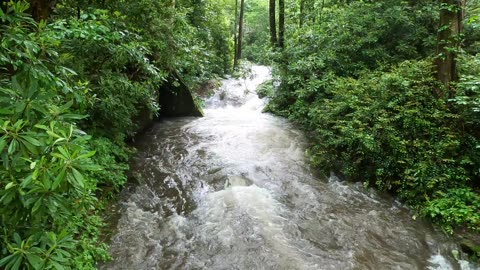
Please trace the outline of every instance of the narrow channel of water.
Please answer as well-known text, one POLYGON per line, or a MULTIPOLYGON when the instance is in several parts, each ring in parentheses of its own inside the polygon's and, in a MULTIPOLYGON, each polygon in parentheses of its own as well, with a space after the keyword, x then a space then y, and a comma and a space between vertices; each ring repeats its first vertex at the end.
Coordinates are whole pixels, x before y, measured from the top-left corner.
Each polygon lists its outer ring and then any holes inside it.
POLYGON ((348 269, 478 269, 466 262, 453 257, 452 250, 459 250, 455 244, 420 220, 413 220, 410 212, 391 198, 363 188, 360 184, 344 183, 334 176, 324 180, 314 174, 304 156, 306 142, 303 134, 284 119, 261 113, 265 103, 254 94, 256 86, 271 77, 268 67, 253 66, 253 76, 244 80, 227 79, 211 98, 206 101, 205 118, 179 118, 162 121, 138 139, 137 147, 139 151, 133 163, 133 172, 141 183, 125 191, 116 208, 119 217, 110 250, 113 260, 100 268, 106 269, 348 269))

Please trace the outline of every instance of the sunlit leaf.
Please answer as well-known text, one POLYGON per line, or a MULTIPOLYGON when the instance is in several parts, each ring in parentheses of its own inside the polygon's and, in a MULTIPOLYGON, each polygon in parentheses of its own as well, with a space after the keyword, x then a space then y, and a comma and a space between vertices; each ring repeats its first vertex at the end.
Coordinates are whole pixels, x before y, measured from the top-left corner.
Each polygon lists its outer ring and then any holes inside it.
POLYGON ((15 186, 17 184, 13 182, 9 182, 5 187, 5 190, 7 190, 15 186))
POLYGON ((78 169, 72 168, 72 172, 75 179, 78 185, 83 188, 84 186, 84 179, 83 175, 77 170, 78 169))

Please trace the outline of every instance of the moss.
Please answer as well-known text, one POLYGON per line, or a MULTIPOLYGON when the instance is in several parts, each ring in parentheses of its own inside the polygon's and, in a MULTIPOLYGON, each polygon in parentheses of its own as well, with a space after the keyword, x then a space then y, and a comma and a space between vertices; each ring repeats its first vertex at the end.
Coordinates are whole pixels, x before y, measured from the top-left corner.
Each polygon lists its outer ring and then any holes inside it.
POLYGON ((462 251, 468 254, 477 258, 477 259, 480 258, 480 245, 479 243, 475 243, 471 240, 467 239, 465 239, 461 241, 460 245, 462 249, 462 251))

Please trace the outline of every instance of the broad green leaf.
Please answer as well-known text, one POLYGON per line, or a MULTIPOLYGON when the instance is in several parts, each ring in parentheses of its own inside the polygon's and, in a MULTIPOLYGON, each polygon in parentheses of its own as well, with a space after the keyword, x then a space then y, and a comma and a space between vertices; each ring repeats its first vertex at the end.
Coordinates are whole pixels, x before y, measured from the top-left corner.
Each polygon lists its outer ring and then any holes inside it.
POLYGON ((7 190, 15 186, 17 184, 13 182, 11 182, 9 183, 5 186, 5 190, 7 190))
POLYGON ((16 122, 15 123, 13 126, 15 129, 16 130, 18 131, 19 130, 24 126, 25 122, 23 119, 21 119, 16 122))
POLYGON ((5 205, 7 205, 13 200, 15 193, 10 191, 11 192, 7 192, 0 198, 0 202, 1 202, 5 205))
POLYGON ((77 157, 77 159, 84 159, 89 158, 95 155, 96 151, 91 151, 85 154, 83 154, 77 157))
POLYGON ((8 115, 13 113, 12 112, 12 111, 8 109, 0 109, 0 114, 8 115))
POLYGON ((16 254, 11 254, 5 257, 0 260, 0 267, 8 263, 16 254))
POLYGON ((50 177, 46 176, 45 175, 42 179, 42 182, 44 186, 44 188, 50 190, 51 188, 52 182, 50 177))
POLYGON ((38 82, 35 78, 33 81, 30 81, 30 85, 28 90, 27 97, 28 99, 32 99, 37 92, 38 90, 38 82))
POLYGON ((10 122, 8 119, 7 121, 3 122, 3 126, 1 127, 6 128, 9 126, 10 122))
POLYGON ((48 127, 44 125, 38 124, 36 125, 35 126, 35 127, 43 130, 48 130, 48 127))
POLYGON ((48 240, 50 240, 51 244, 54 245, 56 244, 57 240, 56 234, 52 232, 48 232, 47 235, 48 240))
POLYGON ((50 155, 54 157, 61 158, 59 159, 66 160, 66 157, 58 153, 51 153, 50 155))
POLYGON ((35 269, 41 269, 44 263, 44 260, 42 258, 35 254, 27 254, 26 257, 28 261, 33 267, 35 269))
POLYGON ((27 141, 31 144, 35 146, 40 146, 42 145, 41 142, 34 138, 29 136, 23 135, 24 136, 19 136, 22 138, 27 141))
POLYGON ((63 250, 57 249, 57 251, 53 259, 58 262, 63 263, 67 262, 68 260, 67 258, 71 256, 63 256, 65 255, 63 254, 67 252, 63 250))
POLYGON ((11 270, 20 270, 20 266, 23 260, 24 259, 20 256, 18 256, 17 255, 16 260, 12 267, 11 266, 11 270))
POLYGON ((55 143, 53 144, 56 144, 60 142, 68 140, 65 138, 59 138, 53 142, 55 143))
MULTIPOLYGON (((60 250, 62 249, 58 250, 58 253, 62 254, 65 258, 67 258, 71 257, 71 254, 68 252, 64 250, 60 250)), ((71 244, 66 248, 73 248, 73 246, 75 245, 71 244)), ((65 247, 68 245, 61 245, 65 247)))
POLYGON ((70 155, 66 149, 63 147, 61 146, 57 148, 58 150, 64 157, 69 158, 70 156, 70 155))
POLYGON ((42 203, 42 198, 38 198, 35 202, 35 203, 32 208, 31 213, 32 211, 32 215, 34 213, 41 207, 42 203))
POLYGON ((70 119, 75 120, 79 120, 84 119, 88 116, 84 115, 74 114, 62 114, 60 117, 65 120, 70 119))
MULTIPOLYGON (((31 247, 30 250, 32 253, 40 254, 45 252, 45 249, 40 248, 35 246, 36 247, 31 247)), ((33 236, 32 234, 31 239, 33 236)))
POLYGON ((21 183, 21 187, 24 188, 28 186, 32 181, 33 179, 33 175, 30 175, 28 176, 24 179, 23 180, 21 183))
POLYGON ((60 111, 65 111, 70 108, 73 104, 73 100, 71 100, 69 101, 63 105, 59 107, 60 111))
POLYGON ((57 188, 64 179, 65 177, 66 170, 64 167, 60 173, 59 173, 55 179, 55 180, 52 185, 52 190, 58 189, 57 188))
POLYGON ((5 147, 7 143, 5 139, 6 138, 0 138, 0 153, 2 152, 5 147))
POLYGON ((39 168, 37 168, 37 170, 36 168, 32 174, 32 179, 35 180, 38 178, 39 170, 39 168))
POLYGON ((45 131, 48 132, 46 133, 52 137, 57 138, 61 138, 61 136, 56 134, 53 132, 49 130, 45 131))
POLYGON ((0 92, 1 92, 9 96, 16 97, 18 96, 16 92, 11 90, 12 89, 0 88, 0 92))
POLYGON ((30 150, 30 153, 37 154, 38 151, 37 150, 34 146, 27 141, 22 139, 20 139, 20 141, 24 147, 28 149, 29 152, 30 150))
POLYGON ((22 90, 22 88, 18 82, 17 77, 18 76, 13 76, 11 80, 11 86, 13 90, 20 91, 22 90))
POLYGON ((18 113, 22 113, 24 111, 26 107, 26 103, 24 102, 18 102, 15 108, 15 112, 18 113))
POLYGON ((84 179, 83 175, 77 170, 78 169, 72 168, 73 175, 76 180, 76 182, 77 182, 79 186, 83 188, 84 186, 84 179))
POLYGON ((64 270, 67 269, 60 264, 55 261, 51 260, 50 263, 54 266, 56 270, 64 270))
POLYGON ((12 154, 16 149, 17 148, 17 144, 16 140, 12 140, 10 143, 10 144, 8 148, 8 154, 12 154))
POLYGON ((21 245, 22 241, 21 237, 20 236, 16 231, 13 236, 14 240, 17 245, 21 245))

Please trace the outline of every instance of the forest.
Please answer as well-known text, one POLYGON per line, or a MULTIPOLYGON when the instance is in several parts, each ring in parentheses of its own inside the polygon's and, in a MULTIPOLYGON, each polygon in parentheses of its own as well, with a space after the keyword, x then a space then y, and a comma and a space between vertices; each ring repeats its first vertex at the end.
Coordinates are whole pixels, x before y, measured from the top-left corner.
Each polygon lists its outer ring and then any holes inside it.
POLYGON ((249 62, 272 66, 274 79, 261 85, 257 94, 270 100, 265 111, 288 119, 303 129, 309 140, 307 156, 315 168, 324 173, 337 172, 344 178, 394 195, 412 210, 413 216, 431 221, 447 234, 463 235, 473 257, 480 258, 480 79, 480 2, 476 0, 203 0, 70 0, 2 0, 0 7, 0 269, 96 269, 97 262, 109 260, 108 247, 101 235, 105 223, 102 213, 128 180, 129 161, 136 150, 128 143, 145 128, 145 123, 162 116, 161 96, 162 86, 183 84, 192 89, 197 107, 203 103, 194 92, 207 82, 241 72, 243 65, 249 62))

